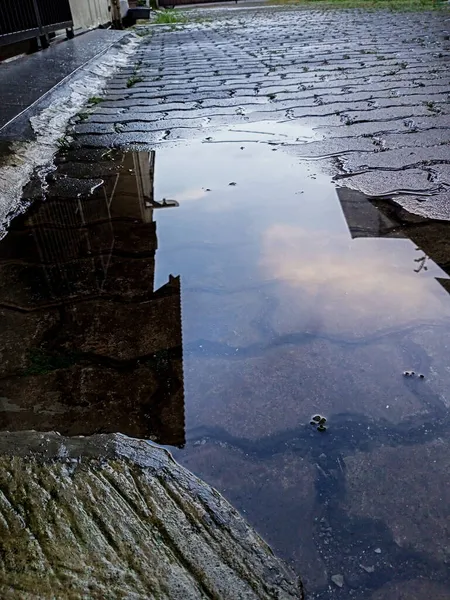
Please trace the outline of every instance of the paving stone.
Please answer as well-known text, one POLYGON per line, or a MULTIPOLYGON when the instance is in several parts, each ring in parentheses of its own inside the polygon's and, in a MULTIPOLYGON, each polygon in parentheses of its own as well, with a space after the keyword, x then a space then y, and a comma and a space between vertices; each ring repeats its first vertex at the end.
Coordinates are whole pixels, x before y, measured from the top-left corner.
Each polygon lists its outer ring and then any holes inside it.
MULTIPOLYGON (((429 163, 444 165, 449 155, 449 117, 448 98, 450 82, 447 66, 450 55, 446 22, 439 13, 405 13, 346 11, 276 7, 255 7, 244 10, 193 9, 188 27, 154 27, 136 51, 134 61, 110 81, 103 103, 98 106, 88 120, 76 126, 77 143, 87 146, 141 144, 153 145, 162 142, 204 135, 206 129, 233 123, 233 118, 254 121, 261 119, 309 121, 324 132, 327 140, 295 150, 299 156, 322 156, 364 149, 364 154, 356 154, 345 159, 345 168, 353 171, 368 168, 373 174, 371 189, 375 194, 383 190, 383 178, 377 174, 377 169, 421 168, 429 163), (143 80, 128 88, 126 83, 135 71, 143 80)), ((396 201, 421 214, 427 211, 442 218, 450 218, 450 210, 444 196, 424 204, 398 195, 396 201)))

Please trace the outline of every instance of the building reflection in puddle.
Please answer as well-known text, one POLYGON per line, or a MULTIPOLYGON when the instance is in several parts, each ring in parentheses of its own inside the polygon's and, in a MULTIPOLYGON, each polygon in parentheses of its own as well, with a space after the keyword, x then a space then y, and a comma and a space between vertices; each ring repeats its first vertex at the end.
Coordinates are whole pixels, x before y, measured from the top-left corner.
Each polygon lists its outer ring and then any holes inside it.
MULTIPOLYGON (((408 238, 415 244, 418 255, 414 260, 413 271, 417 273, 428 270, 427 262, 430 259, 450 277, 450 245, 448 241, 448 223, 414 216, 407 222, 401 220, 398 209, 390 203, 382 200, 369 200, 362 192, 343 187, 336 190, 346 222, 352 239, 359 238, 408 238)), ((450 279, 436 276, 436 280, 450 294, 450 279)))
POLYGON ((45 201, 35 201, 28 213, 15 219, 7 237, 0 242, 0 306, 1 332, 0 429, 5 430, 55 430, 66 435, 88 435, 100 432, 120 432, 130 436, 150 439, 165 445, 183 446, 185 441, 180 290, 180 278, 170 275, 166 284, 154 291, 155 260, 157 237, 154 209, 174 205, 171 201, 156 202, 153 197, 154 153, 140 152, 92 154, 75 152, 71 160, 60 157, 56 173, 50 177, 45 201))

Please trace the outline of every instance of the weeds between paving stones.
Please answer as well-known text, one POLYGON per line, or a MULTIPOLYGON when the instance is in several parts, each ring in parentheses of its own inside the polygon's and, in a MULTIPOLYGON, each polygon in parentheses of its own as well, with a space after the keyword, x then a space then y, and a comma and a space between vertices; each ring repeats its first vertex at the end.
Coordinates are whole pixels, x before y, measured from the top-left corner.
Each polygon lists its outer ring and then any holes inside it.
POLYGON ((139 69, 142 64, 143 60, 139 60, 135 63, 133 75, 131 75, 127 81, 127 88, 131 88, 132 87, 137 83, 144 81, 144 79, 142 76, 138 75, 139 69))
POLYGON ((88 99, 88 104, 95 105, 99 104, 105 100, 99 97, 93 96, 88 99))
POLYGON ((127 88, 131 88, 132 87, 137 83, 144 81, 144 78, 141 76, 136 75, 132 75, 127 81, 127 88))
POLYGON ((56 143, 57 143, 57 145, 61 150, 65 150, 69 148, 70 146, 70 141, 67 137, 63 136, 58 139, 56 143))
POLYGON ((188 20, 185 14, 177 11, 173 12, 165 11, 157 11, 155 17, 152 21, 153 24, 169 24, 184 23, 188 20))

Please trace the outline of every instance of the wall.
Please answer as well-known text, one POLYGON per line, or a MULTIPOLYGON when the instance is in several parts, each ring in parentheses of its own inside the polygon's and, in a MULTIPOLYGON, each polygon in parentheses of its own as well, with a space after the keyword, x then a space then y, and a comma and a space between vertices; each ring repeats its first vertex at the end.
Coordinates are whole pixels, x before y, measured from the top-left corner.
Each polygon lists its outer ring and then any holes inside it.
POLYGON ((81 29, 79 28, 87 29, 94 28, 108 23, 113 19, 109 8, 110 4, 110 0, 70 0, 71 9, 74 22, 74 29, 81 29))

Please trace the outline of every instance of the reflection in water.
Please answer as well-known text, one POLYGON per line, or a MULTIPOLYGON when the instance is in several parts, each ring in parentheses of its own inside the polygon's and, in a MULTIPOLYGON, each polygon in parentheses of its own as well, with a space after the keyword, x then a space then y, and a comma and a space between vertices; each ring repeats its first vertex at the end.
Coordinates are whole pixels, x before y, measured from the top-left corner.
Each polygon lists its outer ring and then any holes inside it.
POLYGON ((183 273, 183 329, 187 438, 186 448, 174 453, 178 460, 220 490, 248 519, 280 555, 291 562, 302 576, 310 599, 353 598, 360 600, 401 599, 403 587, 419 577, 429 580, 415 600, 428 600, 437 586, 450 590, 446 569, 448 494, 443 485, 448 469, 448 346, 450 300, 433 278, 444 277, 450 249, 445 247, 449 226, 410 222, 399 224, 385 207, 380 212, 363 197, 358 205, 343 207, 346 216, 353 211, 360 239, 351 239, 333 183, 280 147, 276 152, 269 144, 226 142, 234 133, 219 134, 220 143, 193 143, 160 148, 158 156, 157 196, 180 200, 180 210, 163 213, 158 221, 160 242, 164 249, 158 258, 158 269, 183 273), (309 423, 313 414, 326 415, 328 430, 320 434, 309 423), (433 256, 418 273, 416 260, 424 253, 433 256), (426 376, 422 379, 402 376, 409 369, 426 376), (341 589, 330 578, 340 574, 344 581, 341 589), (377 595, 389 584, 388 596, 377 595))
POLYGON ((278 303, 276 311, 278 329, 286 334, 291 331, 311 330, 319 325, 323 334, 344 335, 353 339, 375 331, 386 331, 395 319, 397 325, 410 325, 416 322, 435 319, 442 305, 442 297, 432 295, 415 273, 387 259, 386 252, 375 253, 371 244, 358 244, 358 250, 342 235, 332 232, 322 237, 302 226, 280 224, 271 226, 264 234, 261 264, 270 277, 279 280, 278 303))
POLYGON ((257 125, 244 145, 241 131, 220 133, 218 143, 165 146, 158 151, 158 176, 153 197, 153 154, 107 154, 91 150, 70 153, 70 160, 60 160, 45 203, 37 202, 26 218, 16 221, 7 239, 0 243, 0 313, 3 328, 0 424, 7 429, 56 429, 66 434, 118 431, 176 445, 184 444, 184 399, 186 403, 186 447, 174 451, 176 458, 226 495, 270 544, 301 573, 311 598, 326 600, 336 597, 381 600, 378 591, 389 585, 388 600, 398 600, 417 577, 423 578, 423 591, 414 600, 434 598, 425 579, 449 591, 448 562, 448 443, 450 427, 447 348, 450 323, 449 299, 433 278, 449 289, 444 273, 450 273, 449 225, 419 221, 400 222, 395 210, 340 189, 337 196, 332 182, 280 148, 256 142, 266 126, 257 125), (321 434, 309 425, 312 414, 326 415, 328 430, 321 434), (183 273, 183 366, 181 344, 180 282, 166 273, 183 273), (155 275, 156 228, 152 211, 178 204, 179 208, 158 212, 158 261, 155 275), (345 578, 340 590, 329 577, 340 574, 345 578), (425 375, 423 379, 402 376, 409 369, 425 375))
MULTIPOLYGON (((352 238, 409 238, 416 246, 416 251, 421 252, 414 260, 414 272, 418 273, 429 270, 427 265, 429 258, 444 271, 450 278, 450 247, 447 234, 448 227, 446 223, 418 218, 408 225, 400 220, 394 207, 386 202, 370 202, 361 192, 343 187, 336 190, 352 238)), ((436 279, 446 291, 450 292, 450 279, 438 277, 436 279)))
POLYGON ((267 274, 281 283, 276 311, 278 327, 286 334, 293 330, 316 330, 319 323, 321 333, 347 336, 355 339, 371 332, 386 331, 392 327, 417 325, 450 316, 450 306, 444 302, 439 289, 431 290, 416 273, 433 277, 446 289, 450 281, 442 277, 442 270, 450 272, 450 247, 446 244, 447 235, 445 225, 428 222, 403 224, 395 213, 395 209, 381 200, 378 206, 370 202, 362 193, 346 188, 338 188, 337 193, 353 242, 340 230, 318 231, 307 222, 273 223, 264 231, 261 264, 267 274), (401 256, 402 246, 409 254, 410 269, 401 256), (412 253, 410 245, 404 242, 408 238, 416 244, 416 251, 412 253), (430 256, 435 262, 428 261, 430 256))
POLYGON ((25 217, 17 218, 8 235, 0 244, 0 294, 2 342, 2 360, 0 388, 0 428, 6 430, 55 430, 68 435, 119 432, 136 437, 150 438, 162 444, 184 446, 184 400, 180 292, 180 278, 171 276, 162 287, 154 291, 155 255, 157 247, 156 224, 153 219, 153 209, 174 204, 154 201, 153 193, 154 153, 131 152, 113 155, 109 154, 82 161, 60 162, 57 178, 50 180, 46 201, 36 203, 25 217))

